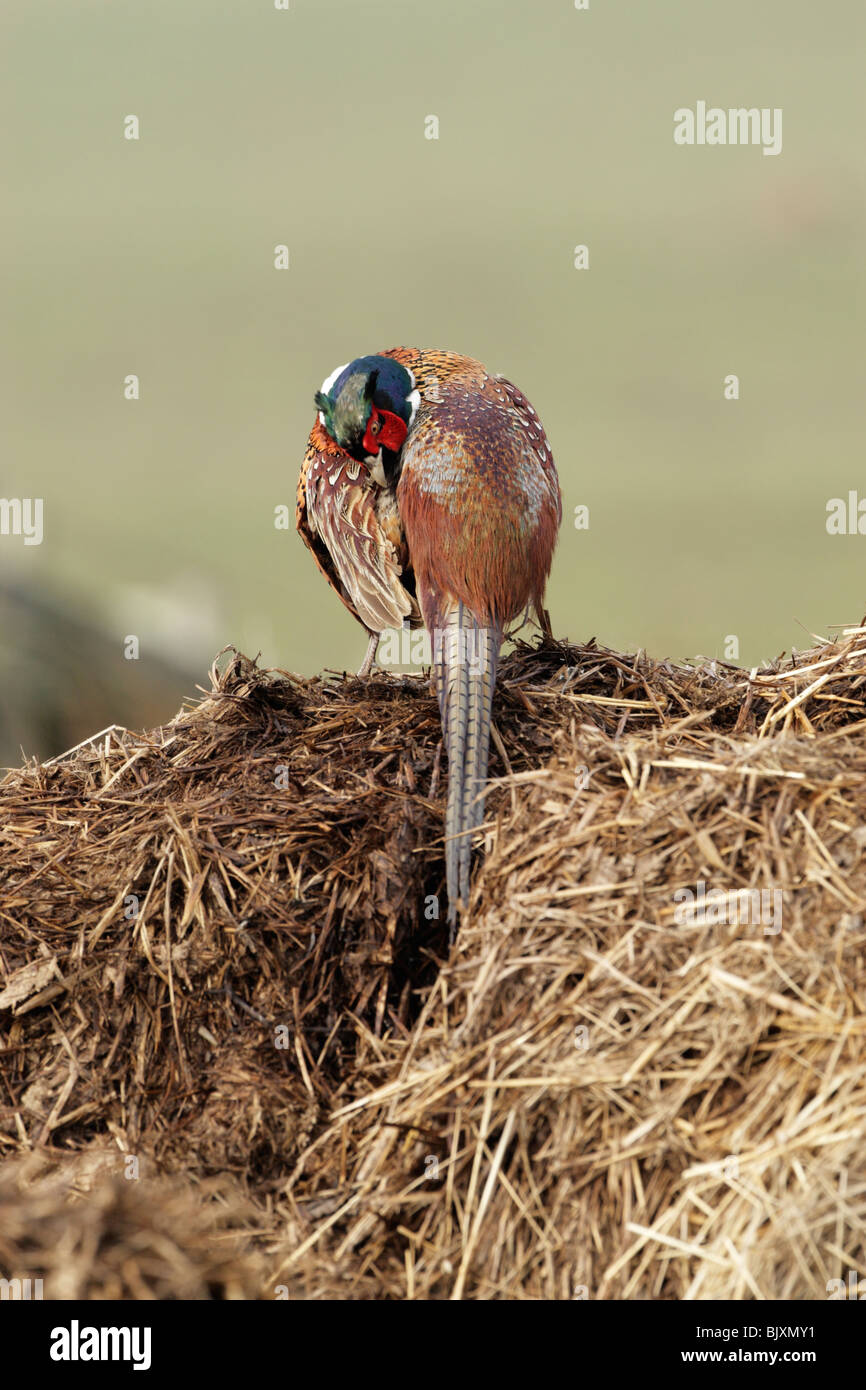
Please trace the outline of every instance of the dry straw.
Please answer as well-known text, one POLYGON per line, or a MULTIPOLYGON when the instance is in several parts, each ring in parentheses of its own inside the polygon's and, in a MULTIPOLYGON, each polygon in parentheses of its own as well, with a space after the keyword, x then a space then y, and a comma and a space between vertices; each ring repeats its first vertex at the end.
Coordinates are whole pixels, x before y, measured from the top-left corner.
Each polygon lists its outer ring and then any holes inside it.
POLYGON ((484 856, 454 952, 447 956, 441 834, 444 781, 436 704, 423 677, 306 680, 261 670, 235 653, 204 702, 144 736, 113 727, 64 757, 11 772, 0 788, 0 1275, 39 1278, 48 1297, 563 1298, 826 1298, 828 1280, 866 1274, 866 1076, 866 815, 866 628, 752 674, 716 662, 695 668, 565 644, 520 647, 502 664, 484 856), (682 912, 683 894, 725 893, 706 918, 682 912))

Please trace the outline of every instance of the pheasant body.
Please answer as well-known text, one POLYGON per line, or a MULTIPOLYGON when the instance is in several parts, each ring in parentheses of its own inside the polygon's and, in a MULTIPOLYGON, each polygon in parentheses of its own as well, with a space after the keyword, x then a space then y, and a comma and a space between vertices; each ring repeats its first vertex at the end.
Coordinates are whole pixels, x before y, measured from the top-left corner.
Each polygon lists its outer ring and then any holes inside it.
MULTIPOLYGON (((343 440, 356 450, 354 456, 328 434, 321 416, 311 434, 299 485, 298 527, 324 573, 357 618, 373 634, 407 620, 414 626, 423 621, 431 636, 434 674, 449 770, 445 831, 449 921, 453 938, 458 904, 468 904, 472 833, 482 822, 496 668, 505 628, 533 608, 539 616, 562 512, 556 468, 540 420, 525 396, 507 379, 491 374, 476 360, 454 353, 400 347, 348 364, 337 384, 361 362, 376 379, 370 389, 370 413, 343 440), (379 363, 398 363, 406 372, 406 405, 379 389, 379 363), (383 434, 390 443, 369 454, 383 434)), ((390 382, 393 367, 380 369, 390 382)))

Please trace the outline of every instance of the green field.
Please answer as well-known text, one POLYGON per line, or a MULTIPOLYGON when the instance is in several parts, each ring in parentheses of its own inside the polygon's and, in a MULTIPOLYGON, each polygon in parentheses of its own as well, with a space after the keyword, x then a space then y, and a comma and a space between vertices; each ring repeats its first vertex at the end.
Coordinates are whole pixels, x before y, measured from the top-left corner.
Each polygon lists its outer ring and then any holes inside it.
POLYGON ((275 665, 305 672, 360 663, 365 639, 316 572, 299 539, 273 527, 274 507, 293 502, 316 387, 338 362, 397 343, 453 348, 477 356, 524 388, 544 420, 561 475, 565 516, 549 597, 556 631, 669 656, 722 655, 727 634, 739 637, 741 663, 752 665, 866 611, 866 537, 826 535, 826 501, 866 485, 863 467, 864 12, 855 1, 818 6, 799 0, 697 4, 530 3, 294 0, 286 13, 264 0, 158 0, 42 6, 7 0, 0 25, 4 66, 4 435, 0 495, 45 498, 45 542, 37 548, 0 536, 0 580, 57 594, 110 633, 120 663, 124 635, 140 636, 142 680, 149 654, 173 648, 181 694, 192 693, 214 651, 229 641, 275 665), (698 101, 784 110, 784 149, 773 159, 754 147, 680 148, 673 143, 673 111, 698 101), (590 530, 575 531, 570 519, 577 504, 590 507, 590 530), (723 400, 725 374, 740 376, 741 400, 723 400), (141 400, 123 399, 126 374, 140 375, 141 400), (273 269, 275 244, 290 246, 290 270, 273 269), (575 244, 589 245, 590 270, 573 269, 575 244), (123 118, 139 116, 141 140, 123 139, 123 118), (439 116, 440 139, 424 139, 426 115, 439 116))

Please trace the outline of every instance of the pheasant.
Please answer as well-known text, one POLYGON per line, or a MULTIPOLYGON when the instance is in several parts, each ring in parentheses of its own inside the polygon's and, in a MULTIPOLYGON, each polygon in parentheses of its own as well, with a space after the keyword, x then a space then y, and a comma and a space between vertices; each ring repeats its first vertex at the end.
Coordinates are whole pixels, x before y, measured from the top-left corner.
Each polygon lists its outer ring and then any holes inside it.
POLYGON ((369 674, 382 630, 424 623, 431 637, 433 670, 448 764, 445 834, 449 932, 453 942, 459 907, 468 905, 472 834, 482 822, 497 663, 507 625, 534 609, 546 632, 550 630, 542 602, 561 518, 561 497, 555 465, 541 422, 526 397, 506 378, 490 373, 474 359, 452 352, 399 347, 356 359, 331 373, 315 397, 318 414, 310 435, 298 485, 297 527, 320 569, 370 637, 361 675, 369 674))

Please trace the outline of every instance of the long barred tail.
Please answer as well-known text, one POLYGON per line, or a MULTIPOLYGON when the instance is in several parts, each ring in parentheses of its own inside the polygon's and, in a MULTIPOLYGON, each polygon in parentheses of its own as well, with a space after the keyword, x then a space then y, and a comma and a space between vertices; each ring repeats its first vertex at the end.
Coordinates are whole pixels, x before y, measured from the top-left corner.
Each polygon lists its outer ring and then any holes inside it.
POLYGON ((443 618, 443 626, 434 633, 433 659, 448 767, 448 787, 445 826, 446 870, 450 937, 453 942, 456 927, 458 904, 468 904, 472 832, 482 823, 484 814, 483 789, 487 774, 493 696, 502 634, 500 627, 481 625, 461 601, 443 618))

